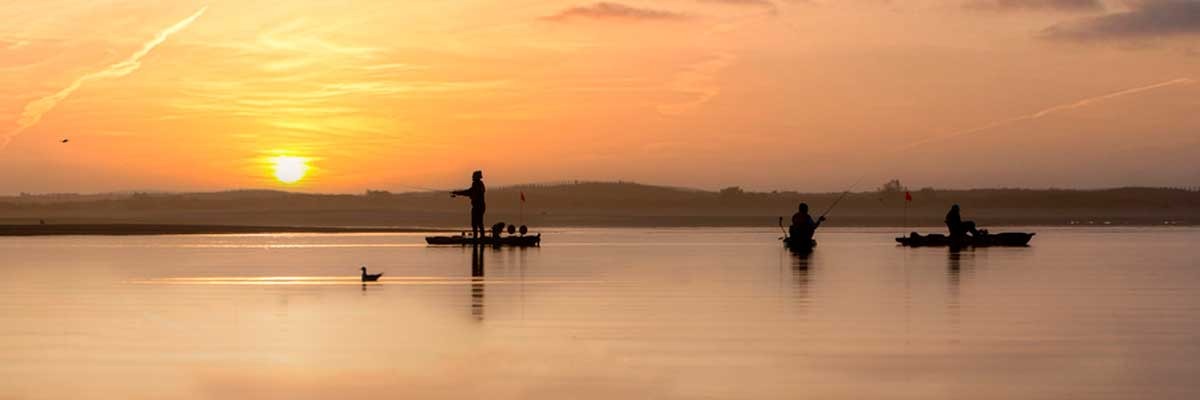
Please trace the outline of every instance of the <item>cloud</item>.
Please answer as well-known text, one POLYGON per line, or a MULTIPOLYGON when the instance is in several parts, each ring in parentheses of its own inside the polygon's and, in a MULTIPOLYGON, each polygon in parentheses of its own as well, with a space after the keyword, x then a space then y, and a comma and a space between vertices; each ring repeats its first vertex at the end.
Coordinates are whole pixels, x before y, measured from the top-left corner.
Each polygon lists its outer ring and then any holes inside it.
POLYGON ((675 116, 689 113, 721 94, 721 87, 717 81, 717 75, 725 69, 734 64, 737 59, 736 55, 726 52, 716 54, 711 58, 689 66, 675 76, 668 86, 668 90, 693 95, 692 99, 682 102, 661 105, 656 108, 661 114, 675 116))
POLYGON ((1138 39, 1146 39, 1170 36, 1195 35, 1200 34, 1200 1, 1190 0, 1146 0, 1135 4, 1133 8, 1127 11, 1062 23, 1044 29, 1039 36, 1053 40, 1092 41, 1138 39))
POLYGON ((4 46, 8 50, 16 50, 27 46, 32 43, 28 40, 6 39, 0 38, 0 43, 8 43, 4 46))
MULTIPOLYGON (((721 94, 722 88, 718 78, 723 71, 738 61, 738 56, 732 51, 718 51, 707 59, 687 66, 673 77, 666 86, 668 90, 690 96, 689 100, 660 104, 656 108, 661 115, 678 116, 690 114, 721 94)), ((769 0, 695 0, 699 2, 764 8, 765 12, 754 13, 723 21, 712 26, 710 34, 724 33, 736 30, 743 26, 757 22, 764 18, 774 17, 778 12, 777 6, 769 0)))
POLYGON ((139 50, 120 62, 113 64, 102 70, 86 74, 75 79, 70 85, 55 93, 27 104, 17 122, 17 127, 0 138, 0 150, 6 147, 11 140, 24 131, 40 122, 44 115, 53 109, 61 102, 81 87, 86 82, 97 79, 122 77, 130 74, 140 68, 142 59, 172 35, 186 28, 202 15, 208 7, 203 7, 187 18, 167 28, 142 46, 139 50))
POLYGON ((773 3, 767 0, 697 0, 698 2, 705 3, 730 4, 728 5, 739 5, 756 6, 773 5, 773 3))
POLYGON ((543 17, 543 19, 555 21, 564 21, 576 19, 615 20, 681 20, 689 18, 685 14, 669 11, 634 7, 618 3, 604 2, 600 2, 589 5, 571 7, 549 16, 543 17))
POLYGON ((942 141, 983 132, 1020 122, 1035 120, 1051 115, 1088 106, 1097 103, 1117 98, 1173 86, 1183 86, 1196 84, 1197 80, 1190 78, 1178 78, 1162 82, 1104 94, 1046 108, 1036 112, 1000 120, 974 128, 957 131, 917 141, 897 149, 896 152, 905 151, 931 142, 942 141))
POLYGON ((773 2, 769 0, 697 0, 698 2, 703 3, 720 4, 725 5, 736 6, 759 7, 765 9, 772 15, 777 14, 779 10, 777 5, 773 2))
POLYGON ((970 9, 993 11, 1050 11, 1071 12, 1104 11, 1104 4, 1099 0, 975 0, 965 4, 964 7, 970 9))

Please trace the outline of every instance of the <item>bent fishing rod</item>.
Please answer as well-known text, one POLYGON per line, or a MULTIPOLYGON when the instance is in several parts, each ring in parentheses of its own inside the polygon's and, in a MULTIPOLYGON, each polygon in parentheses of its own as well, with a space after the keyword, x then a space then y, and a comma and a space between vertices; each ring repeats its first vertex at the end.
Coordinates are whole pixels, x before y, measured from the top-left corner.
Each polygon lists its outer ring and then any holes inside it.
POLYGON ((859 179, 855 181, 852 185, 842 192, 840 196, 821 214, 819 219, 823 219, 858 185, 861 182, 862 178, 861 176, 859 179))
MULTIPOLYGON (((854 188, 861 182, 862 178, 862 176, 844 191, 841 194, 825 211, 819 218, 820 219, 825 218, 854 188)), ((779 217, 778 224, 783 236, 778 239, 783 241, 789 237, 788 231, 783 227, 784 217, 779 217)))

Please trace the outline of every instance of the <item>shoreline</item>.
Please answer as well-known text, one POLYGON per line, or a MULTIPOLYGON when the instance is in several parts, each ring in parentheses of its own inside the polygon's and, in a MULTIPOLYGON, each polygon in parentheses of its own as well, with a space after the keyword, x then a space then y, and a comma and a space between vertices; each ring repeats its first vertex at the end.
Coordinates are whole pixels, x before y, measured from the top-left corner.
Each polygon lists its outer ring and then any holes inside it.
MULTIPOLYGON (((315 233, 460 233, 463 229, 403 227, 369 227, 306 226, 230 225, 155 224, 121 223, 85 224, 0 224, 0 237, 65 236, 138 236, 248 234, 315 233)), ((1002 231, 1006 228, 1018 227, 1027 228, 1074 228, 1079 229, 1100 228, 1195 227, 1191 224, 1166 225, 1156 224, 1002 224, 988 225, 993 230, 1002 231)), ((553 225, 545 227, 550 229, 561 228, 693 229, 716 228, 775 228, 762 225, 711 225, 699 224, 677 225, 586 225, 553 225)), ((906 227, 891 225, 853 225, 832 225, 828 228, 895 228, 920 232, 944 229, 941 225, 912 224, 906 227)))
POLYGON ((0 237, 29 236, 129 236, 179 235, 232 234, 308 233, 412 233, 435 232, 459 232, 455 230, 432 228, 386 227, 337 227, 315 226, 256 226, 220 225, 160 224, 42 224, 8 225, 0 224, 0 237))

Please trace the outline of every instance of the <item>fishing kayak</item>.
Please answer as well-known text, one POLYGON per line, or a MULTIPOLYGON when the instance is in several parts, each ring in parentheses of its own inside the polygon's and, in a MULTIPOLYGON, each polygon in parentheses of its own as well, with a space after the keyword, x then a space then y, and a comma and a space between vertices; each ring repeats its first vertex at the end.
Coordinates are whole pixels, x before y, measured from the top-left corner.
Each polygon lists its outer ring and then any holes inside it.
POLYGON ((527 236, 513 236, 489 237, 476 238, 468 236, 459 235, 451 236, 430 236, 425 238, 428 245, 479 245, 502 246, 527 247, 540 246, 541 234, 527 236))
POLYGON ((909 236, 895 238, 895 240, 903 246, 916 247, 928 246, 932 247, 939 246, 962 247, 988 247, 995 246, 1018 247, 1026 246, 1036 233, 1009 232, 1005 233, 983 234, 974 237, 970 236, 955 238, 940 234, 921 235, 913 231, 909 236))
POLYGON ((781 240, 783 240, 784 246, 790 250, 795 251, 810 251, 817 246, 817 241, 811 239, 806 242, 802 240, 798 240, 794 244, 792 238, 785 238, 781 240))
POLYGON ((780 229, 783 233, 784 237, 780 238, 786 248, 794 252, 809 252, 817 246, 817 241, 812 239, 805 240, 801 239, 796 239, 789 236, 788 230, 784 228, 784 218, 779 216, 778 224, 780 229))

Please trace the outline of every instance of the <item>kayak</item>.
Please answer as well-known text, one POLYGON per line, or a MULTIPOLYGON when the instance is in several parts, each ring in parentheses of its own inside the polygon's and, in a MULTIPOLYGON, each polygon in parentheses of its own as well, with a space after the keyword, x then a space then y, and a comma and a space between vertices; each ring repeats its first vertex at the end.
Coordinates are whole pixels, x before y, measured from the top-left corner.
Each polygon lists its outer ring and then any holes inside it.
POLYGON ((1010 232, 1005 233, 985 234, 955 238, 940 234, 921 235, 913 231, 909 236, 895 238, 895 240, 903 246, 917 247, 928 246, 973 247, 987 247, 996 246, 1019 247, 1027 246, 1035 233, 1010 232))
POLYGON ((469 236, 460 235, 450 236, 430 236, 425 238, 428 245, 480 245, 503 246, 525 247, 540 246, 541 234, 526 236, 508 236, 494 237, 488 236, 480 238, 476 238, 469 236))
POLYGON ((810 239, 807 243, 802 240, 797 240, 796 243, 792 243, 792 238, 785 238, 781 240, 783 240, 784 246, 790 250, 795 251, 810 251, 817 246, 817 241, 810 239))

